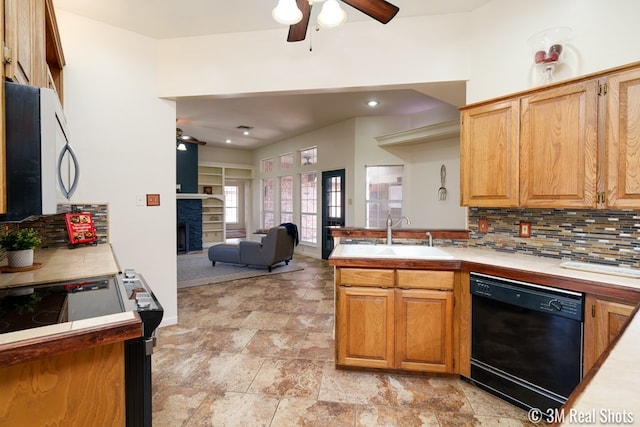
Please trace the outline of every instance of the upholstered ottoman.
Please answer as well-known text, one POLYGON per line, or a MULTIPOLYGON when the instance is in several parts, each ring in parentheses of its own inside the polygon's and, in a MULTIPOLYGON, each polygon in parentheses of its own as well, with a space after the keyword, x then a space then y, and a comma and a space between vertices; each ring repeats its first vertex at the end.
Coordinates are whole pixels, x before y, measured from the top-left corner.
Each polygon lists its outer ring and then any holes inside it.
POLYGON ((240 264, 240 252, 239 245, 225 244, 221 244, 219 245, 215 245, 210 247, 208 251, 208 257, 214 266, 217 261, 228 263, 233 263, 240 264))

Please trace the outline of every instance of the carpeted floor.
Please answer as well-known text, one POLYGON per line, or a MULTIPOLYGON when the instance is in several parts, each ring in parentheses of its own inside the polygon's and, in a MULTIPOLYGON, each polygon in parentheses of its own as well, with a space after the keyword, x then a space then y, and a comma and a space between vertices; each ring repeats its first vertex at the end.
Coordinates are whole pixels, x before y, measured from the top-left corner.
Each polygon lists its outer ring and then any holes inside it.
POLYGON ((214 267, 209 260, 206 251, 201 252, 181 255, 177 256, 177 274, 178 288, 186 288, 190 287, 223 282, 240 279, 302 270, 303 268, 296 265, 295 258, 287 265, 280 263, 273 267, 271 273, 265 267, 250 267, 239 265, 222 263, 218 262, 214 267))

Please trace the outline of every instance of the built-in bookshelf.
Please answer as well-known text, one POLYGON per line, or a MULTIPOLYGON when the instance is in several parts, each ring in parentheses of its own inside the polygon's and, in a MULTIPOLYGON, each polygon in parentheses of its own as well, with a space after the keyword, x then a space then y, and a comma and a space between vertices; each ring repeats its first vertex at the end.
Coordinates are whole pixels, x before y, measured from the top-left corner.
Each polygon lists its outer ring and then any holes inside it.
POLYGON ((224 183, 226 179, 252 179, 252 169, 248 167, 229 166, 216 164, 204 163, 199 163, 198 168, 198 193, 205 195, 202 201, 202 239, 203 247, 208 247, 220 243, 224 243, 226 231, 224 214, 225 210, 224 183))

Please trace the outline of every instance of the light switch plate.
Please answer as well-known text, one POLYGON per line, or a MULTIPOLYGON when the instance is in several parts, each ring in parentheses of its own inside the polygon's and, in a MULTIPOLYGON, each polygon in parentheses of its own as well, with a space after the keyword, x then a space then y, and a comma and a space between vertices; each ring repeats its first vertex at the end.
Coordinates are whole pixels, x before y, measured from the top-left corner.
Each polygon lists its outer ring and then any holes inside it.
POLYGON ((146 204, 146 198, 144 194, 137 194, 136 197, 136 206, 145 206, 146 204))
POLYGON ((488 220, 486 219, 479 219, 478 224, 478 229, 479 233, 488 233, 488 220))

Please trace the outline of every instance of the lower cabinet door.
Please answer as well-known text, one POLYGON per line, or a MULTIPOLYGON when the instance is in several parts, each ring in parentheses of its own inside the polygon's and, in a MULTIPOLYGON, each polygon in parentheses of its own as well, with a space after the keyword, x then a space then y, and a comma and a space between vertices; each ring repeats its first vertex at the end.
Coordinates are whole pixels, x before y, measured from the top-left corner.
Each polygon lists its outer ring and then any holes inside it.
POLYGON ((381 368, 394 368, 394 290, 379 288, 347 287, 340 286, 338 290, 337 316, 338 322, 336 326, 337 332, 337 363, 342 365, 381 368))
POLYGON ((419 290, 396 290, 396 368, 417 371, 442 372, 453 372, 453 292, 449 291, 419 290))
POLYGON ((600 299, 592 295, 587 295, 585 302, 584 347, 584 352, 583 373, 586 374, 593 366, 598 358, 607 348, 620 332, 630 317, 634 309, 634 305, 600 299))

